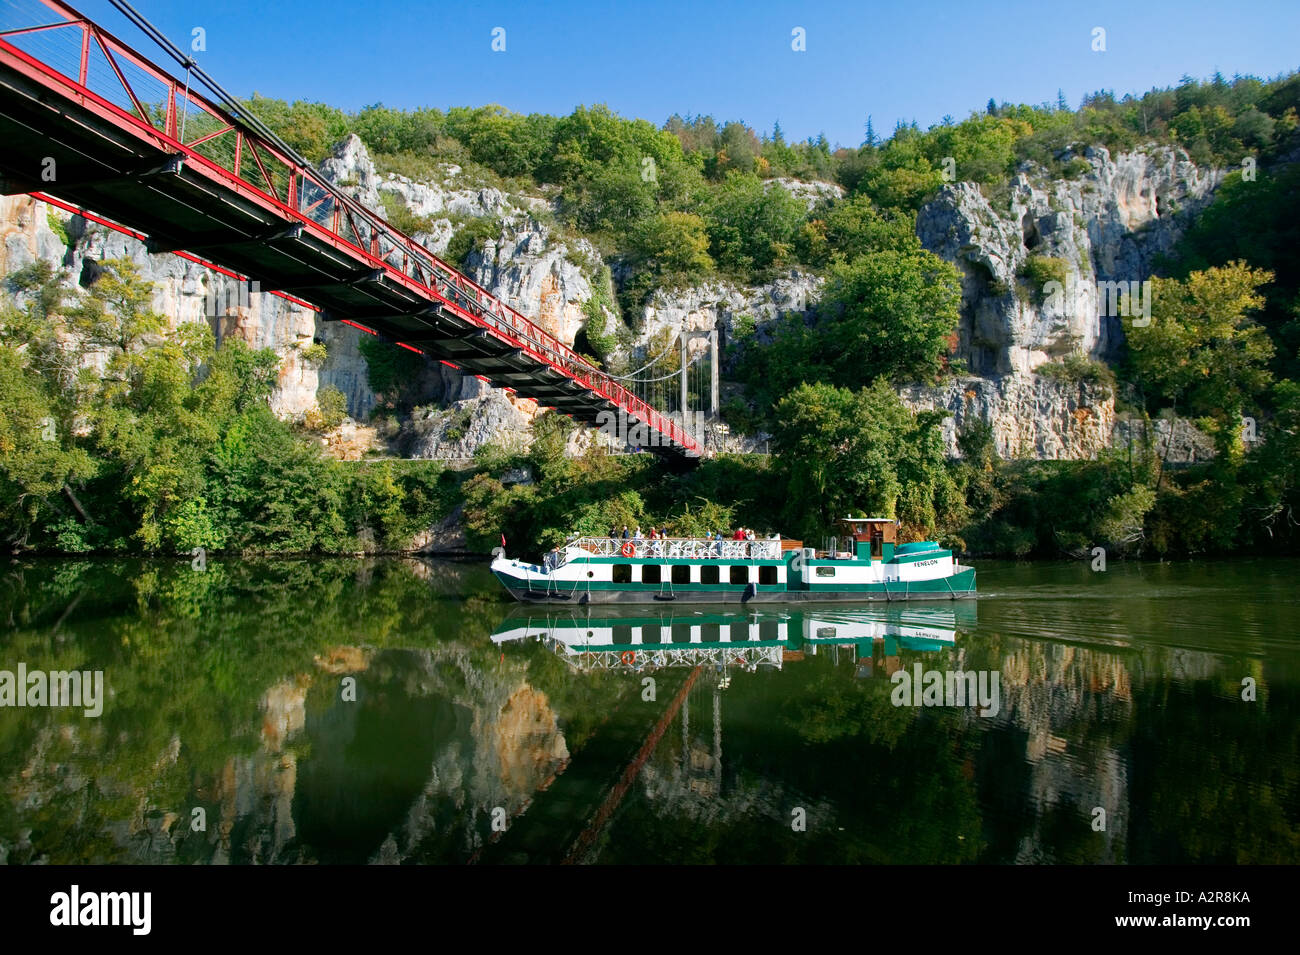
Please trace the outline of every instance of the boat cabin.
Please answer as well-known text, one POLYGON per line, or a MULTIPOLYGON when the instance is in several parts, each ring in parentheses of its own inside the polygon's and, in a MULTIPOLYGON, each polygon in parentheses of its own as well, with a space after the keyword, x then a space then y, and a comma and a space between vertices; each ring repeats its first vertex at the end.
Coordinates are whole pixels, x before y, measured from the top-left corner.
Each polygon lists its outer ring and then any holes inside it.
POLYGON ((837 522, 836 527, 838 539, 843 542, 853 541, 850 552, 854 558, 861 559, 872 558, 887 561, 892 559, 897 541, 897 522, 893 519, 880 517, 864 518, 845 517, 837 522))

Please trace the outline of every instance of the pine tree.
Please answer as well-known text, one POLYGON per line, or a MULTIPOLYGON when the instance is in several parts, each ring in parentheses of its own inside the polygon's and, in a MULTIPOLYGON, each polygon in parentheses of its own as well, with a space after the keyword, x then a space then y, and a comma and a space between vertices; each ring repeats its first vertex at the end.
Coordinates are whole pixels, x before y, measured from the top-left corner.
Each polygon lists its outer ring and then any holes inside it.
POLYGON ((875 134, 871 115, 869 114, 866 121, 865 128, 865 137, 864 146, 874 148, 877 144, 877 139, 875 134))

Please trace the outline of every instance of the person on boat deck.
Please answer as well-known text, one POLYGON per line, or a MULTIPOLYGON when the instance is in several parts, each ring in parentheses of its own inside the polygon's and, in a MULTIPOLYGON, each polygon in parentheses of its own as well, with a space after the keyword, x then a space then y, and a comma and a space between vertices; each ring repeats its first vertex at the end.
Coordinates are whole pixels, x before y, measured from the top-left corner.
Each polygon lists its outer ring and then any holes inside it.
POLYGON ((669 535, 666 525, 665 525, 660 528, 660 535, 659 535, 661 539, 667 539, 669 535))
POLYGON ((658 538, 657 530, 652 526, 650 529, 648 537, 649 540, 657 540, 658 538))
POLYGON ((624 524, 622 531, 622 536, 621 534, 623 540, 628 540, 630 536, 628 527, 624 524))
POLYGON ((713 534, 712 530, 707 530, 705 538, 707 540, 713 540, 713 534))
POLYGON ((638 540, 644 540, 643 534, 641 529, 638 525, 633 536, 633 539, 638 540))
POLYGON ((739 541, 744 540, 743 529, 738 527, 733 535, 733 540, 739 541))
POLYGON ((611 539, 617 539, 617 528, 612 525, 607 536, 611 539))

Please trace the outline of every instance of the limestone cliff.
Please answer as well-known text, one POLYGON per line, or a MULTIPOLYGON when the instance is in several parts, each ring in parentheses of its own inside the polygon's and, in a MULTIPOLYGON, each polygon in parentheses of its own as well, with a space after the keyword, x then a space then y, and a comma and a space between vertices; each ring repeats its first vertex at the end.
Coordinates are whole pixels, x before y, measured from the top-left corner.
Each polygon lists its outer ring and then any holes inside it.
MULTIPOLYGON (((1004 194, 989 199, 974 183, 947 184, 918 214, 917 233, 924 246, 959 267, 964 296, 954 356, 968 373, 935 387, 908 387, 902 397, 913 407, 950 410, 948 446, 955 453, 957 428, 971 416, 991 422, 1001 454, 1080 459, 1133 432, 1129 423, 1116 421, 1113 399, 1103 387, 1037 374, 1042 365, 1072 354, 1111 360, 1124 341, 1123 318, 1098 315, 1098 300, 1083 293, 1104 282, 1142 282, 1211 197, 1223 173, 1199 168, 1175 147, 1150 147, 1111 157, 1104 147, 1082 149, 1090 171, 1071 179, 1052 179, 1035 166, 1022 167, 1004 194), (1050 296, 1027 266, 1049 261, 1066 286, 1064 294, 1050 296)), ((283 359, 271 406, 281 415, 299 418, 314 406, 319 389, 333 385, 345 394, 350 415, 364 421, 377 404, 358 345, 359 333, 273 295, 244 291, 233 281, 174 255, 149 255, 138 241, 21 196, 0 199, 0 266, 6 273, 39 258, 59 265, 70 284, 89 284, 106 257, 129 257, 156 287, 155 307, 173 322, 207 321, 220 340, 233 336, 276 351, 283 359), (326 345, 327 357, 317 365, 304 352, 313 342, 326 345)), ((351 135, 320 166, 325 175, 372 210, 389 215, 400 209, 421 225, 415 237, 438 255, 471 219, 489 219, 498 234, 478 244, 467 260, 471 277, 570 345, 585 326, 595 278, 608 263, 590 242, 561 235, 551 226, 547 195, 517 195, 469 181, 455 164, 439 164, 424 181, 377 171, 362 141, 351 135)), ((421 408, 402 426, 394 451, 416 457, 468 458, 486 442, 527 444, 537 407, 432 361, 420 382, 421 408)), ((753 319, 761 342, 773 321, 786 312, 804 313, 818 301, 822 279, 794 269, 766 284, 748 287, 721 281, 656 293, 638 316, 627 316, 638 333, 620 347, 637 359, 664 332, 720 330, 724 364, 737 319, 753 319)), ((843 196, 833 183, 770 182, 810 205, 843 196)), ((1172 460, 1203 458, 1205 446, 1193 436, 1176 437, 1172 460)), ((731 436, 718 436, 738 449, 763 446, 731 436)), ((702 336, 691 342, 692 356, 707 347, 702 336)))
POLYGON ((993 202, 973 183, 951 183, 919 211, 916 231, 924 246, 957 266, 962 276, 962 308, 955 355, 975 378, 947 382, 937 388, 908 388, 904 395, 914 407, 942 407, 954 412, 954 431, 970 414, 992 423, 1000 454, 1055 458, 1087 458, 1113 441, 1114 399, 1103 389, 1034 374, 1043 365, 1073 354, 1105 361, 1115 358, 1123 342, 1125 318, 1114 309, 1105 283, 1140 283, 1152 276, 1158 257, 1171 251, 1191 220, 1211 201, 1223 171, 1197 168, 1180 148, 1150 147, 1116 156, 1099 146, 1081 150, 1091 170, 1076 179, 1051 179, 1029 163, 1012 179, 1008 197, 993 202), (1060 278, 1060 288, 1050 288, 1030 267, 1035 261, 1060 278))

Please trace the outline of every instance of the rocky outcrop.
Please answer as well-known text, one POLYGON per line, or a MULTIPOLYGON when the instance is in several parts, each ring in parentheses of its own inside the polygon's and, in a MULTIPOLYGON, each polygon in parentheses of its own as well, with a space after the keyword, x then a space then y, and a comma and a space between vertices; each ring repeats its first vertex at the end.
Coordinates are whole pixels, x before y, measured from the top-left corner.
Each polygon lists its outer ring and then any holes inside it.
POLYGON ((1029 457, 1051 459, 1090 457, 1109 445, 1115 419, 1113 395, 1105 388, 1082 383, 1071 383, 1031 374, 1002 376, 997 378, 964 377, 951 379, 936 387, 910 386, 901 389, 900 398, 914 411, 943 409, 952 415, 943 422, 945 442, 949 455, 958 456, 957 435, 969 420, 987 421, 992 427, 996 450, 1002 458, 1029 457))
POLYGON ((1155 455, 1167 464, 1191 464, 1208 462, 1214 458, 1215 450, 1213 439, 1193 426, 1189 421, 1182 419, 1159 418, 1150 422, 1149 431, 1145 422, 1138 418, 1125 417, 1118 420, 1112 433, 1113 442, 1122 446, 1128 444, 1139 447, 1149 443, 1155 455))
POLYGON ((398 443, 407 457, 449 460, 470 460, 478 449, 488 444, 523 450, 532 442, 531 423, 539 411, 536 403, 528 399, 519 398, 503 390, 483 386, 482 393, 453 403, 445 408, 430 406, 415 409, 403 427, 398 443))
POLYGON ((945 407, 956 415, 949 428, 949 450, 956 450, 951 436, 967 416, 975 414, 993 425, 1000 453, 1055 458, 1088 458, 1111 443, 1114 409, 1109 390, 1035 376, 1034 369, 1072 354, 1104 361, 1114 359, 1123 342, 1125 320, 1112 296, 1113 283, 1143 283, 1153 274, 1158 256, 1170 252, 1195 214, 1208 204, 1224 173, 1197 167, 1180 148, 1154 146, 1113 157, 1101 146, 1081 151, 1091 170, 1077 179, 1048 180, 1038 168, 1026 165, 1011 182, 1008 199, 996 207, 972 182, 947 185, 918 215, 917 234, 925 247, 959 267, 963 293, 958 338, 953 354, 975 378, 956 379, 934 388, 909 387, 903 395, 915 407, 945 407))
MULTIPOLYGON (((1150 147, 1112 157, 1103 147, 1080 150, 1090 169, 1079 178, 1051 180, 1038 168, 1026 165, 995 200, 970 183, 949 183, 918 214, 917 232, 924 246, 958 266, 964 290, 954 357, 968 374, 933 388, 909 387, 902 394, 911 407, 949 409, 949 450, 955 452, 955 431, 972 415, 992 423, 1000 453, 1059 458, 1088 458, 1115 440, 1130 440, 1132 431, 1111 435, 1115 412, 1106 390, 1034 374, 1042 364, 1073 354, 1111 360, 1124 340, 1123 317, 1098 312, 1110 303, 1097 283, 1140 282, 1150 277, 1158 256, 1171 250, 1191 218, 1210 201, 1223 173, 1199 168, 1175 147, 1150 147), (1059 295, 1043 285, 1047 274, 1063 279, 1059 295)), ((369 386, 357 331, 172 255, 148 255, 140 242, 20 196, 0 199, 0 267, 7 273, 38 258, 59 264, 70 284, 90 284, 106 258, 128 257, 155 286, 154 307, 174 323, 194 321, 209 323, 219 340, 239 337, 253 347, 273 349, 283 359, 271 406, 278 414, 299 419, 314 408, 320 388, 338 387, 354 420, 367 420, 379 401, 369 386)), ((590 242, 560 236, 547 221, 548 197, 515 195, 471 182, 455 164, 441 164, 426 182, 377 172, 363 142, 351 135, 320 166, 325 176, 380 215, 396 202, 428 228, 414 237, 439 255, 468 218, 486 218, 501 226, 497 238, 480 243, 469 259, 472 278, 569 345, 581 334, 604 260, 590 242)), ((739 322, 751 323, 761 345, 779 315, 807 312, 821 293, 822 279, 794 269, 771 282, 749 288, 722 281, 655 293, 633 324, 638 332, 625 359, 644 359, 662 336, 719 330, 724 362, 739 322)), ((444 365, 430 362, 418 389, 426 405, 401 430, 402 452, 421 457, 468 458, 486 442, 526 445, 536 407, 444 365)), ((843 195, 835 184, 781 179, 768 182, 812 206, 843 195)), ((1204 460, 1203 442, 1180 425, 1169 459, 1204 460)), ((764 441, 714 431, 721 448, 758 450, 764 441)), ((688 347, 692 358, 702 357, 708 338, 695 334, 688 347)), ((579 435, 569 442, 575 453, 592 443, 579 435)))
POLYGON ((378 190, 379 181, 374 165, 362 140, 356 134, 351 134, 335 146, 329 156, 319 164, 319 171, 330 183, 373 212, 382 215, 383 209, 378 190))
POLYGON ((316 405, 318 390, 331 384, 344 393, 353 416, 366 416, 376 399, 366 383, 365 366, 357 348, 355 329, 321 321, 315 312, 259 290, 256 284, 242 283, 183 258, 171 254, 150 255, 141 242, 24 196, 0 198, 0 218, 4 241, 0 270, 7 274, 40 258, 61 268, 68 286, 87 286, 101 274, 103 260, 119 258, 130 259, 143 279, 155 285, 152 306, 173 328, 187 321, 208 324, 219 342, 235 337, 255 348, 272 348, 282 359, 271 400, 272 409, 284 417, 299 418, 316 405), (326 359, 319 363, 304 353, 314 342, 326 346, 326 359))
POLYGON ((570 347, 586 322, 584 306, 592 296, 591 278, 574 260, 587 263, 590 270, 603 264, 599 252, 587 240, 566 241, 558 240, 548 226, 532 218, 525 218, 521 223, 506 223, 498 240, 484 242, 471 256, 468 265, 476 282, 539 325, 570 347))
MULTIPOLYGON (((725 349, 726 340, 735 334, 737 319, 752 318, 758 343, 767 342, 771 324, 779 317, 790 312, 804 313, 815 303, 825 281, 814 274, 792 269, 788 274, 760 286, 739 286, 726 282, 712 282, 690 288, 656 291, 642 313, 638 341, 643 343, 653 340, 665 331, 706 332, 716 326, 721 331, 720 348, 725 349)), ((706 346, 697 338, 691 345, 692 353, 706 346)))
POLYGON ((956 265, 962 274, 963 302, 956 355, 973 375, 1027 374, 1041 364, 1074 352, 1101 359, 1111 357, 1124 338, 1120 315, 1098 315, 1109 303, 1094 295, 1097 282, 1142 282, 1152 275, 1157 256, 1170 251, 1195 213, 1208 203, 1223 171, 1199 169, 1180 148, 1158 147, 1122 154, 1114 160, 1103 147, 1090 147, 1082 151, 1092 170, 1078 179, 1047 180, 1036 167, 1026 166, 1012 179, 1008 204, 996 208, 974 183, 955 183, 944 187, 918 214, 917 233, 923 246, 956 265), (1050 259, 1063 278, 1064 290, 1055 295, 1027 272, 1031 257, 1050 259))
POLYGON ((378 191, 384 195, 390 195, 401 201, 413 215, 426 218, 437 218, 452 215, 462 217, 506 217, 518 214, 521 210, 513 204, 510 197, 499 189, 488 187, 473 188, 459 185, 460 167, 453 164, 440 164, 438 168, 441 175, 440 180, 416 182, 404 176, 390 173, 377 182, 378 191))
POLYGON ((338 425, 324 433, 320 439, 321 446, 329 456, 338 460, 351 461, 360 461, 370 454, 384 451, 385 445, 375 427, 361 424, 349 418, 338 425))
POLYGON ((821 201, 833 201, 844 197, 846 191, 838 184, 822 181, 806 181, 783 177, 764 181, 764 187, 770 189, 778 186, 805 204, 810 212, 821 201))

